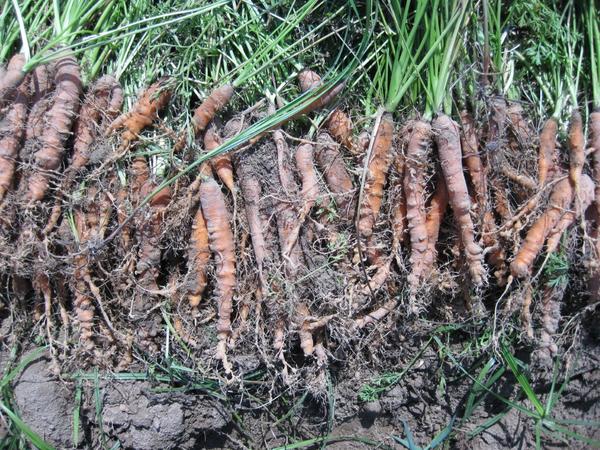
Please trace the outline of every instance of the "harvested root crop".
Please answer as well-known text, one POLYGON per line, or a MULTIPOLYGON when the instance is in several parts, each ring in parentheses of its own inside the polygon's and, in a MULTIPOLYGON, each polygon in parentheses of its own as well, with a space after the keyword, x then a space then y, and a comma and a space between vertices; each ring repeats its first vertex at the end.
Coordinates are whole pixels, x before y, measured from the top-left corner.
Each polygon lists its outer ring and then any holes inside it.
POLYGON ((475 285, 480 285, 484 282, 485 271, 483 264, 483 256, 481 247, 476 243, 474 225, 470 215, 471 203, 462 167, 462 153, 460 147, 460 140, 457 123, 442 113, 433 122, 434 135, 437 145, 440 162, 448 190, 449 202, 452 208, 460 232, 460 236, 471 278, 475 285))
POLYGON ((538 163, 538 182, 540 186, 544 186, 554 175, 556 165, 558 161, 556 146, 556 140, 558 125, 557 121, 553 116, 546 121, 540 134, 539 154, 538 163))
POLYGON ((340 215, 347 220, 351 220, 354 212, 354 185, 338 147, 327 133, 320 133, 317 138, 317 143, 315 153, 317 164, 323 173, 326 183, 334 197, 340 215))
POLYGON ((170 100, 171 96, 171 90, 167 88, 168 79, 163 78, 153 84, 145 90, 129 112, 123 114, 113 121, 108 128, 106 133, 109 134, 120 129, 124 130, 121 136, 120 150, 127 150, 133 142, 137 140, 140 132, 145 128, 152 124, 158 117, 158 112, 164 108, 170 100))
POLYGON ((5 71, 0 79, 0 108, 5 107, 13 98, 17 93, 18 88, 24 80, 26 75, 22 70, 25 64, 26 60, 25 54, 21 53, 16 53, 11 59, 5 71))
POLYGON ((410 134, 407 139, 404 185, 404 191, 406 196, 407 210, 406 214, 411 246, 410 260, 411 266, 411 272, 408 279, 413 292, 426 274, 426 253, 429 247, 426 223, 425 198, 425 173, 427 162, 427 157, 431 142, 431 125, 427 122, 419 120, 413 122, 409 130, 410 134))
MULTIPOLYGON (((225 153, 216 156, 210 159, 209 162, 213 170, 233 195, 235 193, 235 189, 233 169, 230 153, 225 153)), ((207 152, 214 150, 221 145, 221 139, 217 131, 216 127, 212 126, 206 132, 204 138, 204 145, 207 152)))
POLYGON ((394 125, 391 114, 385 113, 381 116, 381 120, 374 139, 371 157, 367 164, 367 170, 362 203, 359 207, 358 230, 360 235, 364 238, 371 238, 383 199, 383 191, 391 161, 391 151, 394 125))
POLYGON ((59 168, 65 151, 65 146, 68 139, 79 108, 79 100, 82 90, 82 85, 77 60, 72 56, 65 56, 57 64, 55 81, 56 85, 56 92, 53 105, 47 112, 46 123, 41 140, 41 148, 34 154, 35 164, 34 170, 29 178, 26 198, 32 202, 38 202, 43 199, 49 187, 49 183, 53 172, 59 168))
POLYGON ((569 159, 569 177, 576 193, 579 193, 580 180, 585 162, 585 139, 583 129, 583 123, 581 115, 577 109, 572 112, 569 128, 568 137, 569 159))
POLYGON ((235 247, 233 235, 230 223, 230 217, 224 197, 219 186, 214 179, 208 178, 201 183, 200 190, 200 198, 202 210, 206 223, 208 231, 209 247, 215 258, 216 268, 216 291, 218 310, 217 334, 218 340, 216 357, 221 360, 226 371, 230 372, 231 368, 226 355, 227 340, 231 334, 231 318, 233 307, 233 297, 236 284, 235 259, 235 247))
POLYGON ((570 207, 573 197, 573 190, 569 179, 565 178, 555 185, 550 197, 548 209, 538 218, 528 232, 524 242, 515 258, 510 266, 512 275, 519 278, 526 277, 529 273, 532 265, 541 250, 548 235, 558 223, 565 211, 570 207))
MULTIPOLYGON (((28 83, 26 79, 19 87, 15 98, 5 115, 0 125, 0 203, 2 202, 7 191, 11 189, 14 177, 16 163, 21 145, 23 140, 28 111, 27 110, 29 97, 28 92, 28 83)), ((11 69, 12 59, 9 68, 9 72, 11 69)))
POLYGON ((223 107, 227 105, 233 95, 234 91, 233 86, 227 84, 216 89, 205 99, 201 105, 196 108, 192 120, 192 124, 195 136, 197 136, 208 127, 209 124, 215 116, 223 107))

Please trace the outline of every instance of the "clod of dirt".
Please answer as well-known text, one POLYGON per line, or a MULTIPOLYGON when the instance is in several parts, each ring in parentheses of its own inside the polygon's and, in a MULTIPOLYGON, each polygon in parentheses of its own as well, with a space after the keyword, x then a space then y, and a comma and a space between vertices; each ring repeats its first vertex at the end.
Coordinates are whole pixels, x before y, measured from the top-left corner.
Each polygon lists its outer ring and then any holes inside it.
POLYGON ((41 357, 25 368, 23 372, 16 382, 14 388, 14 395, 19 415, 25 423, 45 440, 58 448, 70 448, 72 444, 71 438, 72 434, 71 428, 73 404, 71 392, 61 382, 52 380, 49 369, 49 362, 45 357, 41 357))
POLYGON ((229 417, 208 400, 203 399, 197 394, 153 393, 151 384, 140 382, 110 383, 105 388, 104 408, 102 415, 103 429, 110 436, 121 443, 121 448, 130 449, 159 450, 197 448, 205 446, 204 436, 225 427, 229 422, 229 417))

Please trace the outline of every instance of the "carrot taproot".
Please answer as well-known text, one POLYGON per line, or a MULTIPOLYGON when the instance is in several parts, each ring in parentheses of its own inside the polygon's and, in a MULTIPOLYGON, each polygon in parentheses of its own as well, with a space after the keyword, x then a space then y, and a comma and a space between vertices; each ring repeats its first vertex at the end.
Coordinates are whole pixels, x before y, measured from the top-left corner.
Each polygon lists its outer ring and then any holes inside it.
POLYGON ((63 180, 56 194, 54 206, 43 232, 46 236, 55 226, 60 218, 62 208, 62 196, 69 192, 77 174, 88 164, 93 146, 98 136, 103 134, 103 130, 107 125, 102 116, 106 114, 110 118, 117 114, 121 107, 123 99, 123 92, 121 86, 113 76, 106 75, 92 83, 87 92, 79 113, 79 117, 75 124, 73 131, 74 136, 72 161, 65 170, 63 180))
POLYGON ((169 78, 162 78, 148 87, 140 96, 129 112, 122 114, 113 121, 107 128, 105 134, 107 135, 121 129, 125 130, 121 133, 121 143, 119 149, 122 151, 128 149, 138 138, 139 133, 145 128, 153 123, 158 118, 158 112, 164 108, 170 100, 172 93, 167 86, 169 82, 169 78))
POLYGON ((431 124, 422 120, 416 120, 411 122, 407 141, 404 183, 403 185, 406 197, 407 209, 406 216, 411 246, 410 260, 411 270, 408 279, 411 290, 415 290, 425 275, 426 262, 425 257, 428 247, 428 238, 426 224, 425 197, 425 173, 432 136, 431 124))
POLYGON ((403 186, 403 182, 405 174, 405 157, 402 150, 395 155, 393 166, 398 178, 397 184, 394 189, 396 197, 392 203, 392 251, 396 253, 401 244, 405 242, 408 232, 406 215, 407 215, 406 195, 403 186))
POLYGON ((527 276, 534 261, 542 248, 545 241, 548 235, 557 224, 561 218, 565 210, 569 208, 573 197, 573 191, 569 179, 565 178, 557 183, 554 187, 550 196, 548 209, 537 219, 528 232, 526 236, 525 241, 510 266, 511 272, 514 277, 521 278, 527 276))
POLYGON ((462 127, 461 140, 461 146, 466 167, 473 187, 480 213, 485 210, 487 202, 487 183, 485 171, 479 153, 479 146, 476 126, 472 115, 466 110, 460 111, 460 118, 462 127))
POLYGON ((70 55, 62 58, 57 64, 55 79, 56 91, 52 106, 47 113, 46 124, 41 138, 41 148, 36 151, 34 156, 35 162, 34 172, 29 176, 26 197, 30 202, 38 202, 43 199, 49 187, 51 174, 58 169, 62 161, 66 143, 68 139, 80 105, 79 100, 82 90, 82 84, 78 64, 74 56, 70 55))
POLYGON ((210 250, 209 245, 208 230, 201 206, 199 205, 193 220, 188 249, 188 271, 192 278, 189 285, 188 302, 192 308, 197 308, 200 303, 207 284, 207 268, 210 258, 210 250))
MULTIPOLYGON (((211 158, 209 162, 213 170, 233 195, 235 193, 235 189, 233 167, 230 153, 225 153, 211 158)), ((206 131, 204 138, 205 151, 209 152, 219 147, 222 141, 215 126, 211 126, 206 131)))
POLYGON ((501 148, 505 133, 505 129, 507 109, 506 100, 501 96, 497 96, 490 99, 489 106, 490 110, 487 125, 487 135, 486 146, 488 151, 495 152, 501 148))
MULTIPOLYGON (((170 187, 165 187, 152 197, 149 203, 150 216, 142 228, 139 238, 140 247, 138 253, 138 260, 136 266, 136 272, 142 280, 147 281, 146 286, 152 286, 154 289, 161 257, 160 242, 161 228, 166 208, 171 199, 172 192, 170 187)), ((148 180, 141 189, 141 196, 149 195, 156 187, 155 183, 150 180, 148 180)))
POLYGON ((445 179, 438 175, 436 182, 436 187, 430 201, 429 208, 427 213, 425 227, 427 231, 427 237, 428 247, 424 257, 425 270, 428 272, 432 270, 437 256, 436 247, 438 239, 441 223, 449 202, 449 195, 445 179))
POLYGON ((594 183, 588 175, 582 174, 580 178, 580 184, 579 201, 574 204, 575 209, 565 212, 548 236, 546 244, 546 253, 553 253, 556 249, 564 232, 584 213, 594 200, 594 183))
POLYGON ((205 99, 201 105, 197 107, 192 118, 192 124, 194 133, 196 136, 206 129, 214 117, 230 100, 234 93, 234 89, 232 85, 226 84, 216 89, 205 99))
POLYGON ((285 262, 286 272, 287 276, 293 278, 301 266, 301 256, 302 252, 297 240, 298 235, 295 232, 298 217, 294 202, 298 195, 298 187, 291 168, 291 162, 289 156, 289 147, 280 129, 276 129, 273 133, 273 139, 275 143, 277 151, 277 170, 280 184, 282 191, 279 195, 280 199, 276 214, 278 235, 282 256, 285 262))
POLYGON ((120 110, 123 100, 123 92, 121 87, 117 80, 111 75, 105 75, 93 82, 88 90, 80 110, 79 117, 74 127, 73 157, 71 162, 66 171, 73 172, 77 172, 87 165, 89 161, 91 148, 98 136, 104 134, 102 117, 106 112, 114 114, 114 112, 120 110))
POLYGON ((224 197, 219 186, 213 178, 207 178, 200 184, 200 199, 202 211, 207 224, 210 251, 215 255, 216 269, 216 288, 218 311, 217 336, 218 340, 216 357, 221 360, 226 371, 230 372, 231 368, 226 355, 227 340, 231 333, 231 318, 233 307, 233 297, 236 284, 235 253, 235 245, 232 230, 230 224, 230 217, 224 197))
POLYGON ((595 185, 595 200, 594 202, 598 219, 600 221, 600 111, 593 111, 590 115, 589 123, 590 145, 594 150, 592 154, 592 172, 595 185))
POLYGON ((383 189, 385 185, 387 175, 391 162, 391 151, 394 125, 391 114, 386 112, 381 117, 378 128, 375 134, 371 156, 367 164, 367 174, 365 182, 363 202, 359 206, 359 210, 357 228, 360 234, 364 238, 369 238, 372 236, 374 227, 380 210, 383 197, 383 189))
POLYGON ((5 107, 13 98, 17 93, 18 88, 24 80, 27 74, 22 70, 27 59, 23 53, 18 53, 12 56, 6 69, 3 75, 0 79, 0 108, 5 107))
POLYGON ((516 102, 510 102, 507 109, 507 114, 511 131, 517 142, 522 147, 530 146, 534 141, 534 132, 532 129, 530 124, 525 117, 522 105, 516 102))
POLYGON ((351 220, 354 212, 354 184, 337 146, 333 141, 329 134, 322 132, 317 137, 317 143, 315 151, 315 158, 318 166, 323 173, 327 186, 333 195, 341 216, 347 220, 351 220))
POLYGON ((432 123, 442 170, 448 191, 449 201, 454 213, 454 217, 458 224, 460 236, 472 280, 475 285, 481 285, 484 280, 485 270, 483 266, 483 256, 481 247, 475 240, 475 232, 473 223, 470 215, 471 203, 463 172, 459 133, 458 126, 451 118, 444 114, 440 114, 432 123))
POLYGON ((300 231, 308 215, 318 199, 319 191, 318 177, 315 168, 313 159, 314 151, 313 145, 309 143, 299 145, 295 154, 296 168, 301 180, 302 188, 300 193, 303 203, 297 217, 296 224, 290 232, 287 238, 283 253, 286 256, 297 241, 300 231))
POLYGON ((29 98, 28 91, 29 84, 26 79, 18 88, 14 99, 0 124, 0 202, 1 204, 7 191, 11 189, 15 173, 16 164, 19 154, 20 147, 24 137, 28 111, 27 112, 29 98))
MULTIPOLYGON (((298 113, 294 115, 291 119, 298 117, 305 114, 308 114, 323 107, 332 101, 342 91, 345 86, 345 81, 335 86, 334 86, 317 98, 298 113)), ((302 92, 306 92, 318 88, 322 83, 322 79, 316 72, 307 69, 299 73, 298 78, 299 84, 302 92)))
POLYGON ((359 153, 352 135, 352 130, 353 128, 351 119, 345 112, 340 109, 335 109, 330 115, 327 124, 327 128, 331 136, 339 143, 352 153, 355 154, 359 153))
POLYGON ((267 226, 262 217, 260 210, 260 206, 262 191, 260 183, 257 177, 252 174, 248 167, 242 163, 236 164, 236 172, 238 176, 240 187, 244 201, 244 205, 254 253, 257 264, 259 275, 262 275, 264 266, 266 260, 270 259, 270 257, 263 230, 265 230, 267 226))
POLYGON ((583 129, 583 121, 580 112, 576 109, 574 109, 571 115, 569 126, 568 137, 569 159, 569 177, 576 193, 579 193, 580 181, 585 161, 585 139, 583 129))
MULTIPOLYGON (((73 289, 72 287, 74 297, 73 302, 74 309, 79 323, 80 337, 81 342, 85 350, 91 350, 95 346, 93 328, 95 313, 93 301, 85 281, 85 273, 88 269, 88 262, 85 254, 81 252, 74 257, 73 289)), ((87 227, 85 214, 81 209, 77 209, 74 213, 74 224, 80 243, 86 243, 89 231, 87 227)))
POLYGON ((543 186, 553 177, 555 170, 554 168, 557 163, 556 141, 558 126, 558 122, 554 117, 550 117, 545 123, 540 134, 538 165, 538 185, 543 186))

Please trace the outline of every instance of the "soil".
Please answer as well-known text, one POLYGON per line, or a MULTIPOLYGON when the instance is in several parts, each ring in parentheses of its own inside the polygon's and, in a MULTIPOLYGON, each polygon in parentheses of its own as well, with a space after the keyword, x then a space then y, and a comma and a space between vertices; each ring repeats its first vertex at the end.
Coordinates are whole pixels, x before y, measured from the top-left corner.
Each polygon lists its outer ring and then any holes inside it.
MULTIPOLYGON (((333 417, 330 421, 331 401, 324 393, 309 393, 297 408, 288 402, 286 418, 277 408, 277 398, 270 398, 271 405, 260 404, 259 399, 245 394, 240 384, 221 387, 221 394, 230 394, 224 399, 217 399, 218 393, 156 381, 115 379, 114 373, 95 373, 77 382, 52 376, 50 358, 43 356, 28 365, 14 383, 14 402, 22 419, 45 440, 58 448, 74 448, 72 427, 77 387, 81 386, 79 448, 113 448, 118 442, 123 449, 274 448, 296 441, 321 436, 359 436, 393 448, 404 448, 392 439, 394 435, 404 437, 404 426, 408 425, 418 445, 425 446, 449 423, 453 415, 460 419, 471 382, 449 365, 441 362, 437 351, 430 347, 421 356, 403 379, 375 401, 359 402, 357 389, 376 375, 365 366, 351 372, 345 370, 335 373, 332 381, 333 417)), ((583 421, 597 421, 600 417, 600 347, 594 337, 585 335, 573 359, 566 358, 572 375, 552 412, 554 418, 583 421)), ((489 395, 465 424, 457 422, 449 448, 472 449, 526 449, 535 447, 534 423, 524 414, 512 408, 500 421, 472 439, 467 439, 467 433, 504 409, 504 404, 489 395)), ((550 389, 551 373, 542 367, 531 366, 534 389, 544 402, 550 389)), ((494 387, 495 391, 529 409, 531 405, 525 398, 517 397, 517 388, 511 376, 504 376, 494 387)), ((563 441, 544 434, 544 448, 591 448, 579 440, 563 441)), ((600 439, 600 427, 567 425, 569 429, 593 439, 600 439)), ((366 443, 346 440, 329 444, 331 449, 351 449, 370 448, 366 443)), ((414 356, 422 342, 412 342, 403 354, 414 356)), ((296 393, 294 402, 300 401, 300 393, 296 393)))

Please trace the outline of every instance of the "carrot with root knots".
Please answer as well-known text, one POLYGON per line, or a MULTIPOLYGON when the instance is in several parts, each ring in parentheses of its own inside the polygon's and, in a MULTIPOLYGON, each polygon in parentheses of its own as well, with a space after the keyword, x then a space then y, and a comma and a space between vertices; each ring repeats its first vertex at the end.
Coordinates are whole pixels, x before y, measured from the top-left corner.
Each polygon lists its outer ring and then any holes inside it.
POLYGON ((216 357, 221 360, 226 371, 231 373, 231 366, 227 359, 226 353, 227 341, 231 333, 231 318, 233 307, 233 297, 236 284, 235 254, 234 239, 230 223, 230 216, 226 206, 225 199, 217 182, 211 178, 207 178, 200 184, 200 201, 208 232, 209 246, 215 258, 216 266, 216 290, 218 310, 217 336, 218 340, 216 357))
POLYGON ((440 114, 432 123, 442 170, 448 191, 449 201, 453 211, 455 219, 458 224, 461 240, 463 245, 469 271, 474 284, 480 286, 484 283, 485 270, 483 266, 483 256, 481 247, 475 241, 475 234, 474 225, 470 215, 471 203, 463 171, 459 132, 457 124, 445 114, 440 114))

